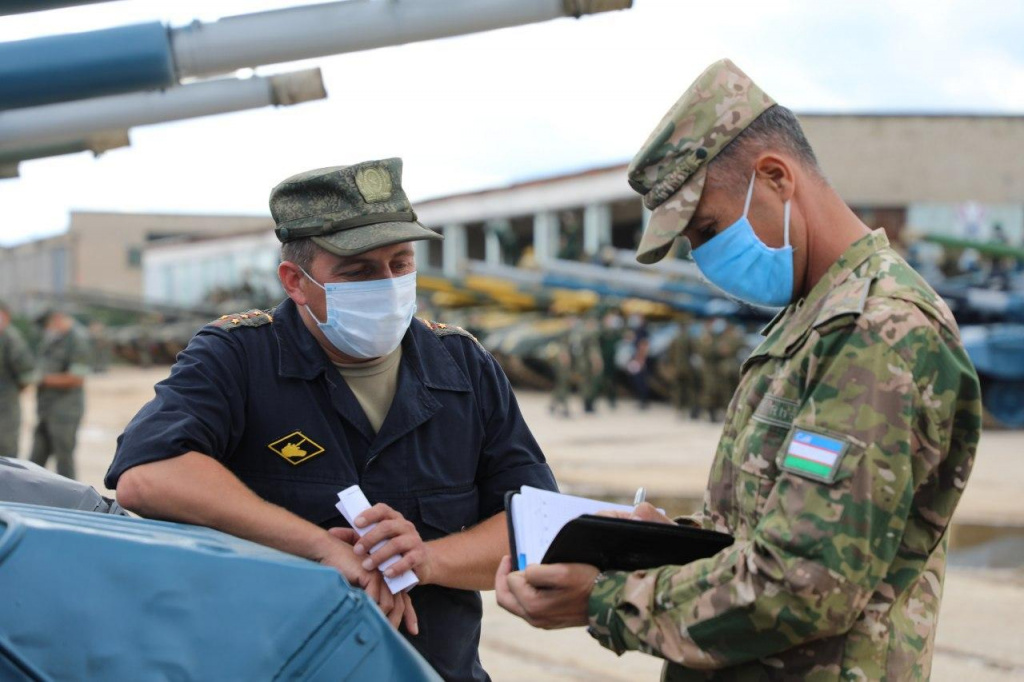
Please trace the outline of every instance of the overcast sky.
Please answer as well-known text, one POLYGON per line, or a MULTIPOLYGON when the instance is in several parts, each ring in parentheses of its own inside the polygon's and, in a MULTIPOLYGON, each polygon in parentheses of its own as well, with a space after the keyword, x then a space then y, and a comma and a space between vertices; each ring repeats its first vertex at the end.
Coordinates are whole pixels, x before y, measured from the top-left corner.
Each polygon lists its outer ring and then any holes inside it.
MULTIPOLYGON (((577 20, 565 19, 502 31, 259 68, 258 75, 321 66, 329 96, 327 100, 132 129, 130 146, 98 157, 82 154, 21 163, 21 179, 0 180, 0 244, 7 245, 65 230, 70 210, 267 214, 269 188, 288 175, 312 168, 401 155, 405 159, 405 188, 413 200, 471 190, 629 159, 661 116, 708 63, 729 56, 778 101, 800 112, 1024 113, 1024 2, 1009 0, 796 0, 714 2, 710 0, 635 0, 631 10, 577 20)), ((41 13, 0 17, 0 42, 156 20, 175 26, 297 4, 282 0, 126 0, 41 13)), ((970 154, 970 140, 950 140, 970 154)))

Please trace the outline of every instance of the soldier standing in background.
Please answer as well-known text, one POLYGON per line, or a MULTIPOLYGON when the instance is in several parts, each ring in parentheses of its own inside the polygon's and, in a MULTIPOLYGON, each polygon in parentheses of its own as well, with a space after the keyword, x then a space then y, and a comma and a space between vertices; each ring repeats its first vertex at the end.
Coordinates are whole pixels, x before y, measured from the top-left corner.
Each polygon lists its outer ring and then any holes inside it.
POLYGON ((588 317, 578 323, 573 341, 572 358, 579 381, 579 387, 585 413, 595 413, 595 402, 600 392, 603 373, 603 366, 599 335, 599 328, 596 318, 588 317))
POLYGON ((720 401, 716 406, 716 410, 721 410, 724 415, 728 407, 730 399, 738 387, 742 362, 741 353, 744 347, 744 339, 743 326, 725 319, 725 329, 719 342, 721 351, 720 355, 719 374, 723 387, 720 393, 720 401))
POLYGON ((102 373, 108 370, 112 357, 112 345, 106 325, 99 321, 92 321, 88 326, 90 342, 93 350, 93 359, 92 368, 95 373, 102 373))
POLYGON ((87 334, 69 315, 61 311, 50 311, 41 317, 44 334, 39 360, 39 382, 37 392, 37 419, 30 461, 44 467, 51 456, 57 460, 57 474, 75 479, 75 468, 73 456, 78 430, 84 411, 84 379, 89 374, 93 358, 87 334))
POLYGON ((569 395, 571 391, 572 360, 566 333, 546 344, 544 355, 551 364, 554 376, 554 384, 549 405, 549 413, 554 414, 559 414, 563 417, 570 417, 569 402, 569 395))
POLYGON ((605 313, 602 319, 599 340, 601 350, 602 370, 601 391, 608 401, 611 408, 615 409, 616 405, 618 388, 617 381, 616 354, 622 338, 623 320, 621 315, 616 310, 610 310, 605 313))
POLYGON ((4 302, 0 302, 0 456, 16 458, 18 454, 18 442, 21 424, 20 392, 32 382, 34 367, 34 359, 22 335, 11 323, 11 317, 9 309, 4 302))
MULTIPOLYGON (((981 428, 980 386, 948 306, 890 246, 883 230, 870 231, 827 182, 794 114, 776 104, 730 61, 720 60, 706 70, 666 115, 629 166, 629 182, 653 212, 636 257, 644 264, 663 259, 679 236, 687 240, 702 274, 729 294, 758 306, 785 308, 764 331, 766 338, 747 360, 719 442, 701 513, 676 522, 732 533, 736 543, 713 556, 686 564, 633 572, 606 571, 582 564, 534 565, 513 574, 507 557, 495 577, 499 604, 536 625, 549 628, 586 625, 602 645, 618 653, 637 649, 666 659, 665 680, 904 680, 929 678, 951 520, 971 470, 981 428)), ((673 523, 644 502, 633 513, 639 519, 673 523)))
POLYGON ((679 319, 679 332, 673 340, 670 346, 668 355, 671 375, 671 396, 673 405, 679 417, 685 417, 688 412, 691 419, 696 418, 697 414, 697 402, 699 394, 698 375, 693 365, 692 358, 694 351, 693 339, 690 333, 690 317, 686 315, 679 319))

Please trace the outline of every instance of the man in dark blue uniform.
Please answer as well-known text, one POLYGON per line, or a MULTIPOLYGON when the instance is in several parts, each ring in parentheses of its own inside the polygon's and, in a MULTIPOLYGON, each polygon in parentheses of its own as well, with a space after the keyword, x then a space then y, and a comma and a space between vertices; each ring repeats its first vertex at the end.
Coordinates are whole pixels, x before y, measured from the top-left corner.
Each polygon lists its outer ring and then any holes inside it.
POLYGON ((127 426, 105 481, 122 505, 143 515, 209 526, 332 566, 371 595, 396 626, 403 624, 411 642, 447 680, 487 680, 478 658, 481 615, 479 590, 492 588, 494 572, 508 545, 503 508, 504 492, 528 485, 555 490, 555 481, 521 414, 507 379, 491 355, 463 330, 415 320, 415 263, 410 241, 441 238, 418 223, 401 186, 401 160, 391 159, 309 171, 276 186, 269 200, 283 246, 279 277, 289 297, 270 313, 259 311, 227 316, 201 329, 180 356, 169 377, 155 387, 156 395, 127 426), (374 506, 363 514, 365 523, 379 522, 372 532, 359 541, 335 510, 338 491, 357 483, 374 506), (421 582, 408 593, 391 596, 375 567, 397 552, 404 556, 392 571, 415 570, 421 582), (388 542, 369 558, 366 549, 381 540, 388 542))

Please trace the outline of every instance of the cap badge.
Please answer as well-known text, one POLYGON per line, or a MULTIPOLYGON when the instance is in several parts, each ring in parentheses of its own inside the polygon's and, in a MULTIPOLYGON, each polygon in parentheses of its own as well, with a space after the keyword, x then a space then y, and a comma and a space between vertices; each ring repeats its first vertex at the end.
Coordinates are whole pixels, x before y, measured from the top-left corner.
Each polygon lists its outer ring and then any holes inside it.
POLYGON ((393 191, 392 179, 388 170, 380 166, 374 166, 361 169, 355 174, 355 183, 364 200, 368 203, 373 203, 387 200, 391 198, 393 191))

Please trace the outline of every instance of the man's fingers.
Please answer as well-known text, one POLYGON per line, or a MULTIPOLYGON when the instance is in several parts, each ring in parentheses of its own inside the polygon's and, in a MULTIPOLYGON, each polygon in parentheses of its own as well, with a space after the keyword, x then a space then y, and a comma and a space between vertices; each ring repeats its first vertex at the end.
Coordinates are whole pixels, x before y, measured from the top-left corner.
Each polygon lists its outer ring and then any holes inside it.
POLYGON ((360 513, 354 520, 354 525, 359 528, 378 522, 386 518, 390 518, 399 515, 392 508, 383 503, 379 503, 360 513))
POLYGON ((422 550, 407 552, 403 551, 404 557, 383 572, 388 577, 397 576, 409 570, 414 570, 424 561, 424 552, 422 550))
POLYGON ((418 623, 418 619, 410 597, 407 593, 401 593, 399 596, 404 600, 404 614, 403 619, 407 632, 414 636, 419 634, 418 623))
POLYGON ((535 588, 542 589, 563 587, 571 580, 573 564, 535 564, 527 567, 523 574, 526 583, 535 588))
POLYGON ((629 519, 634 516, 631 512, 616 510, 600 510, 595 515, 603 517, 625 519, 629 519))
POLYGON ((397 630, 403 621, 405 603, 401 596, 402 595, 393 595, 392 607, 386 614, 387 618, 393 627, 397 630))
POLYGON ((633 513, 632 518, 640 520, 669 524, 675 523, 671 519, 663 514, 649 502, 643 502, 636 507, 633 513))
POLYGON ((363 561, 363 565, 364 569, 369 570, 376 568, 386 561, 395 556, 400 554, 407 555, 403 560, 408 559, 414 549, 422 544, 417 537, 404 535, 390 539, 379 549, 363 561))
POLYGON ((509 586, 509 578, 512 568, 511 560, 509 556, 504 556, 499 564, 495 579, 495 588, 496 598, 499 605, 506 610, 524 619, 528 619, 525 610, 512 593, 509 586))
POLYGON ((365 580, 363 587, 370 599, 376 603, 380 602, 381 581, 377 580, 370 574, 365 580))
POLYGON ((351 545, 356 543, 359 538, 358 534, 354 529, 343 527, 334 527, 327 530, 331 535, 336 538, 351 545))
POLYGON ((379 543, 402 534, 407 531, 412 524, 403 520, 390 519, 378 523, 372 530, 367 533, 359 540, 355 546, 356 554, 363 555, 379 543))

